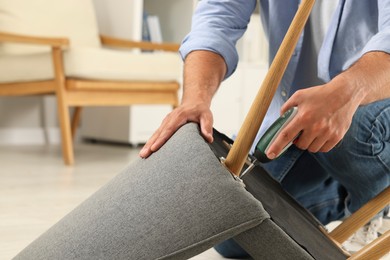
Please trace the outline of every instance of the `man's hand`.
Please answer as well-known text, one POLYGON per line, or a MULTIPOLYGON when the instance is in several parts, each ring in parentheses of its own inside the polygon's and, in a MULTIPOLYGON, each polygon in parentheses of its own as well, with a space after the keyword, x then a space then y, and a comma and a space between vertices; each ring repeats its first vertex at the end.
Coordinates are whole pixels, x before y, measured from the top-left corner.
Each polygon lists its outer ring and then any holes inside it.
POLYGON ((293 94, 287 102, 282 106, 281 113, 285 112, 290 108, 294 106, 298 106, 298 113, 280 134, 268 151, 267 157, 272 159, 296 136, 302 131, 299 137, 294 143, 298 148, 312 152, 328 152, 341 141, 350 126, 353 116, 359 105, 366 104, 390 97, 390 78, 389 74, 390 66, 390 55, 382 52, 369 52, 364 55, 352 66, 325 85, 300 90, 293 94))
POLYGON ((226 72, 226 65, 224 59, 220 55, 210 51, 199 50, 191 52, 185 59, 184 74, 184 88, 182 102, 180 106, 167 115, 158 129, 148 141, 139 154, 143 158, 145 158, 162 147, 165 143, 180 127, 188 122, 195 122, 200 124, 201 133, 205 140, 209 142, 213 141, 212 133, 213 117, 210 110, 211 102, 213 96, 217 90, 226 72))
POLYGON ((282 114, 292 107, 297 106, 299 111, 292 121, 283 129, 278 137, 268 151, 267 158, 274 159, 291 140, 300 133, 300 137, 293 142, 298 148, 312 152, 328 152, 341 141, 351 124, 353 115, 358 107, 361 100, 353 95, 350 94, 347 87, 340 77, 327 84, 313 87, 297 91, 282 107, 281 112, 282 114))
POLYGON ((161 148, 180 127, 188 122, 194 122, 199 123, 202 135, 206 141, 211 143, 213 140, 212 131, 213 121, 213 117, 208 105, 201 103, 198 104, 194 103, 188 104, 181 104, 178 108, 174 109, 171 113, 167 115, 158 129, 148 141, 140 152, 139 154, 142 158, 146 158, 156 151, 161 148))

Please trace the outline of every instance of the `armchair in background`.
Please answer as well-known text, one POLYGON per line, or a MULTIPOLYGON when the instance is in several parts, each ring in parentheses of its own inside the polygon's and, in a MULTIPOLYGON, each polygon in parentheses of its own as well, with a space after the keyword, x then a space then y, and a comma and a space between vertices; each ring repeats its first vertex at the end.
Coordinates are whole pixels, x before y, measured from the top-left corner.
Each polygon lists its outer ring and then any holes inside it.
POLYGON ((73 143, 72 138, 75 134, 82 107, 87 106, 128 106, 134 104, 168 104, 174 107, 178 105, 179 80, 181 75, 181 61, 177 52, 180 45, 172 43, 157 44, 148 42, 138 42, 99 35, 97 22, 92 0, 11 0, 0 0, 0 96, 13 96, 54 94, 56 96, 59 122, 60 126, 63 158, 65 164, 70 165, 74 163, 73 143), (147 52, 124 50, 124 48, 132 48, 152 50, 161 50, 158 52, 147 52), (76 107, 71 123, 69 112, 70 107, 76 107))

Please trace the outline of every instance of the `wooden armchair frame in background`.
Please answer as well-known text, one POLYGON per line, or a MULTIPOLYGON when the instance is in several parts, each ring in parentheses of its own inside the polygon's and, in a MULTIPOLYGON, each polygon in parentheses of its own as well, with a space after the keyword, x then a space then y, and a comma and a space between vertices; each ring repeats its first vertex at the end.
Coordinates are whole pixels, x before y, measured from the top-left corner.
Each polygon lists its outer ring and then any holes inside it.
MULTIPOLYGON (((66 38, 38 37, 34 36, 22 35, 0 32, 0 43, 18 43, 46 45, 51 47, 51 53, 55 76, 52 80, 24 82, 0 83, 0 96, 15 96, 38 95, 55 94, 57 99, 58 115, 60 124, 63 159, 66 165, 74 165, 74 160, 73 141, 80 117, 81 109, 84 106, 126 106, 136 104, 168 104, 175 108, 178 104, 178 100, 179 82, 175 81, 167 82, 113 81, 97 81, 73 78, 67 77, 64 72, 63 57, 63 50, 69 47, 70 41, 66 38), (70 122, 69 107, 76 107, 71 124, 70 122)), ((126 40, 104 36, 100 36, 101 42, 104 46, 123 48, 137 48, 147 50, 157 50, 177 52, 180 45, 172 43, 164 43, 160 44, 147 42, 139 42, 126 40)))
MULTIPOLYGON (((390 187, 385 189, 346 219, 338 226, 335 229, 328 233, 328 237, 340 247, 342 243, 343 243, 359 229, 367 223, 386 207, 390 204, 390 187)), ((388 230, 378 238, 373 241, 348 258, 350 260, 360 260, 371 259, 369 260, 379 259, 390 252, 390 230, 388 230)))

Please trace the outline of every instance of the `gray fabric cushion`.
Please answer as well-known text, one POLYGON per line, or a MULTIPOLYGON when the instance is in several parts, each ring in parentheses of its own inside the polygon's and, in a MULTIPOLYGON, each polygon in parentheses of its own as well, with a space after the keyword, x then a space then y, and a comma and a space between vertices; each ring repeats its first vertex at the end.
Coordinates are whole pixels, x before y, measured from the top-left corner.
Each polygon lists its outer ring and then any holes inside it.
POLYGON ((234 237, 234 240, 247 252, 255 259, 270 260, 289 260, 294 259, 307 260, 311 260, 315 259, 302 248, 298 246, 295 241, 291 238, 278 226, 270 219, 266 219, 263 223, 234 237))
POLYGON ((200 135, 196 124, 188 124, 181 128, 168 142, 163 148, 146 160, 140 159, 133 163, 111 181, 47 231, 20 253, 15 259, 165 259, 186 259, 203 251, 222 241, 261 224, 268 216, 260 202, 244 189, 221 164, 200 135))

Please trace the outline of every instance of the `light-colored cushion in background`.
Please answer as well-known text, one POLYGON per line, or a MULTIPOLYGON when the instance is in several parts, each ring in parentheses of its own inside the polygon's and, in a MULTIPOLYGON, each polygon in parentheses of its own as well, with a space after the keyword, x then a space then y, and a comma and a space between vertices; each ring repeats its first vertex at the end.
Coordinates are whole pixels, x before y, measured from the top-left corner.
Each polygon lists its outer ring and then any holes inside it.
MULTIPOLYGON (((182 61, 177 53, 159 52, 145 52, 137 53, 133 52, 100 48, 88 48, 77 47, 64 51, 65 76, 81 79, 107 80, 140 81, 150 80, 151 81, 178 81, 181 75, 181 67, 182 61)), ((32 81, 54 79, 54 71, 50 53, 36 53, 27 55, 3 55, 0 60, 0 69, 2 72, 0 75, 0 82, 32 81)))
MULTIPOLYGON (((0 31, 5 32, 30 35, 52 37, 65 37, 70 39, 72 46, 87 47, 100 47, 100 42, 96 17, 94 7, 91 0, 0 0, 0 31)), ((42 52, 48 50, 48 48, 35 46, 29 46, 18 44, 0 44, 0 54, 21 54, 42 52)))
MULTIPOLYGON (((64 67, 66 76, 81 79, 128 81, 178 81, 181 76, 181 60, 178 54, 165 52, 139 53, 121 50, 105 49, 101 47, 94 7, 91 0, 0 0, 0 31, 21 34, 49 37, 66 37, 70 39, 70 47, 64 51, 64 67)), ((54 78, 54 73, 50 48, 24 44, 4 44, 0 45, 0 68, 1 72, 0 77, 0 83, 12 82, 49 80, 54 78)))

